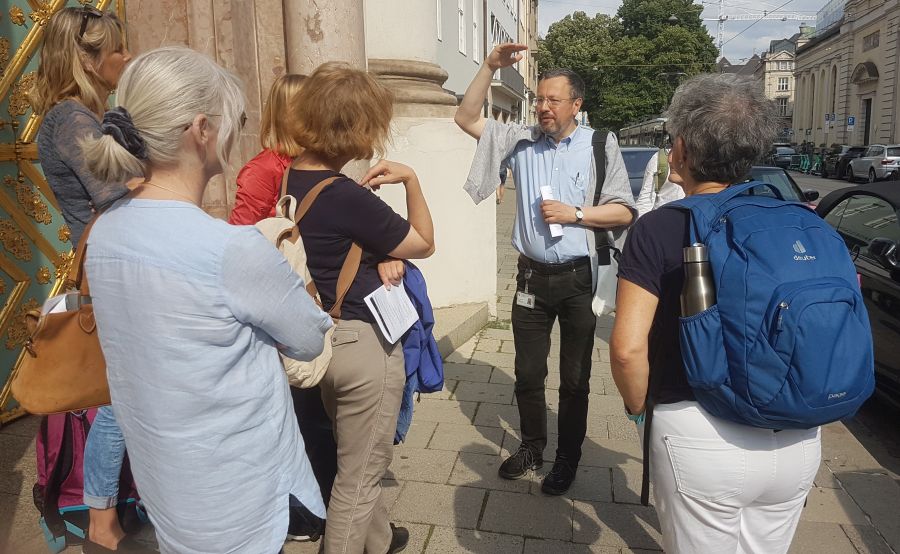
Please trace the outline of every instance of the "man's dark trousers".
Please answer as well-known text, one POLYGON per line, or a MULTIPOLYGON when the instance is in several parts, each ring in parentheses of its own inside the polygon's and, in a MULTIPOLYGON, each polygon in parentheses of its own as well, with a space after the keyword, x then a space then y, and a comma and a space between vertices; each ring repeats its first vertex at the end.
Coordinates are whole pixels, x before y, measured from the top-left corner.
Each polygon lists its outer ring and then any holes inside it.
POLYGON ((520 255, 518 266, 517 291, 524 291, 528 269, 531 277, 527 279, 528 292, 535 295, 535 308, 520 307, 514 297, 511 317, 515 348, 515 391, 519 411, 523 442, 537 454, 542 454, 547 442, 547 409, 545 395, 545 383, 548 371, 547 360, 551 346, 550 335, 555 320, 559 318, 561 338, 560 342, 559 437, 558 455, 562 454, 576 467, 580 459, 582 444, 586 434, 589 386, 596 321, 591 305, 593 295, 591 269, 587 258, 564 264, 538 264, 520 255))

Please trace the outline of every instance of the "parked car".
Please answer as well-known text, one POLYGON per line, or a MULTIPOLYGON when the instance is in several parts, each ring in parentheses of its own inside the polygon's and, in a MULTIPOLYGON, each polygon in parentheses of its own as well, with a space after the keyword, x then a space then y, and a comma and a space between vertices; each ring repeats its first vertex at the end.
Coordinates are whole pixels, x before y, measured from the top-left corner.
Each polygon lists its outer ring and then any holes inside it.
POLYGON ((894 161, 896 162, 886 165, 884 168, 887 174, 886 180, 893 181, 900 181, 900 161, 894 161))
MULTIPOLYGON (((812 207, 811 203, 818 199, 819 195, 818 191, 812 190, 803 191, 788 173, 783 168, 767 166, 753 166, 749 175, 744 181, 752 180, 769 183, 775 185, 781 193, 785 200, 801 202, 808 204, 812 207)), ((755 195, 765 195, 772 196, 773 194, 769 188, 760 186, 751 189, 750 194, 755 195)))
POLYGON ((841 180, 846 179, 847 167, 851 160, 863 156, 867 150, 867 147, 861 146, 835 145, 830 152, 825 155, 823 162, 822 177, 834 177, 841 180))
POLYGON ((877 180, 885 179, 892 172, 887 168, 900 162, 900 145, 870 145, 864 156, 851 161, 848 166, 848 180, 852 182, 856 180, 864 180, 871 183, 877 180))
POLYGON ((797 154, 796 153, 795 149, 787 146, 775 146, 764 160, 766 164, 779 167, 786 169, 791 166, 791 157, 797 154))
POLYGON ((625 164, 632 191, 635 198, 639 196, 643 183, 646 169, 653 155, 659 152, 659 148, 653 147, 635 146, 633 147, 622 147, 620 148, 625 164))
POLYGON ((860 285, 869 316, 874 342, 876 381, 876 392, 895 406, 900 407, 900 225, 898 218, 900 207, 900 182, 885 182, 840 189, 827 195, 818 205, 817 212, 838 231, 849 249, 860 277, 860 285))

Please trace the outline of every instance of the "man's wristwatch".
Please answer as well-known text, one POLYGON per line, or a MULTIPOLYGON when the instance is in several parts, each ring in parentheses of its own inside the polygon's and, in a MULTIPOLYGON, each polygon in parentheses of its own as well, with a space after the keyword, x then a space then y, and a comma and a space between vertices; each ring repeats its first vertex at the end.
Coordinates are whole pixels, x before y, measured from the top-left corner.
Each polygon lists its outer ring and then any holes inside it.
POLYGON ((584 216, 583 210, 579 207, 575 207, 576 224, 581 224, 583 220, 584 216))

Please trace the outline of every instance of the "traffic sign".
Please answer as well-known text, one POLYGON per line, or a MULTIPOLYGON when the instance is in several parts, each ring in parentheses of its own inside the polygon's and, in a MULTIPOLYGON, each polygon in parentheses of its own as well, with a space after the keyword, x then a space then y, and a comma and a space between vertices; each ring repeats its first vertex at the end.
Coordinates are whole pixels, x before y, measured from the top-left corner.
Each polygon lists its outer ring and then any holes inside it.
POLYGON ((856 120, 855 116, 848 116, 847 119, 847 131, 853 131, 855 127, 855 120, 856 120))

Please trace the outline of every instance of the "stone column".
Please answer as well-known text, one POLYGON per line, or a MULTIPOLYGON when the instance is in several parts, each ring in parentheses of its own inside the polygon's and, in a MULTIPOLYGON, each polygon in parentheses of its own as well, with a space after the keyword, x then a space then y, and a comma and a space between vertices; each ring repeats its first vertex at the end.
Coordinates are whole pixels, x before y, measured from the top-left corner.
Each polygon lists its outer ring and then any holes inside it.
POLYGON ((366 68, 366 48, 363 0, 284 0, 284 32, 288 71, 292 73, 308 74, 323 62, 335 60, 344 61, 355 67, 366 68))
POLYGON ((260 151, 258 131, 261 108, 275 79, 284 74, 288 67, 288 49, 292 48, 293 58, 299 62, 289 70, 305 73, 326 59, 344 59, 360 67, 365 65, 361 0, 329 2, 327 7, 320 10, 313 1, 251 0, 129 0, 127 16, 130 48, 137 54, 163 45, 182 44, 208 55, 240 77, 245 87, 247 123, 231 154, 225 173, 211 182, 204 196, 204 209, 218 217, 227 217, 233 205, 236 187, 235 178, 242 165, 260 151), (340 41, 339 29, 349 31, 350 41, 340 41), (299 26, 298 21, 310 21, 310 27, 299 26))
MULTIPOLYGON (((330 0, 326 2, 313 0, 284 0, 284 30, 286 57, 288 72, 308 75, 324 61, 342 61, 360 69, 366 68, 365 22, 363 0, 330 0)), ((348 176, 359 180, 369 167, 369 161, 351 161, 341 170, 348 176)))
MULTIPOLYGON (((395 94, 392 143, 385 157, 407 164, 417 171, 435 223, 436 254, 432 257, 417 263, 427 278, 430 298, 435 308, 465 303, 487 303, 492 313, 496 313, 496 206, 491 198, 477 206, 463 189, 477 142, 460 130, 453 120, 456 109, 456 97, 441 88, 449 75, 438 63, 436 3, 430 0, 366 0, 366 48, 370 70, 395 94)), ((379 194, 399 213, 406 214, 405 196, 402 187, 383 187, 379 194)))
POLYGON ((437 38, 436 3, 426 0, 411 2, 407 0, 366 0, 366 30, 369 70, 376 74, 395 94, 395 116, 453 117, 456 107, 456 98, 441 87, 449 75, 437 62, 437 38))

